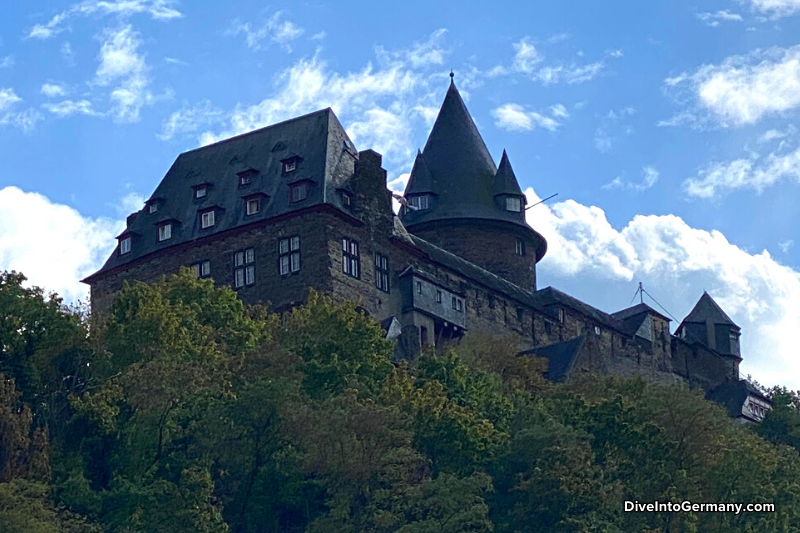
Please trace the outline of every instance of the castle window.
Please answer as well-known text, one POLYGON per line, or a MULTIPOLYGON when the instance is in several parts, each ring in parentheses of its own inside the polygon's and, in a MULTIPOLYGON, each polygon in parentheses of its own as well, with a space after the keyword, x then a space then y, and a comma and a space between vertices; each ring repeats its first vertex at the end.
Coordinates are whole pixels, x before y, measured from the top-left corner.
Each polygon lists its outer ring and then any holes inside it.
POLYGON ((169 223, 158 226, 158 241, 161 242, 171 239, 172 233, 171 228, 172 230, 172 223, 169 223))
POLYGON ((594 331, 596 336, 597 335, 599 336, 601 334, 601 330, 599 326, 594 326, 594 331))
POLYGON ((252 215, 257 214, 260 210, 260 198, 252 198, 246 200, 246 215, 252 215))
POLYGON ((421 195, 419 196, 412 196, 408 202, 411 207, 417 210, 424 210, 429 209, 429 195, 421 195))
POLYGON ((386 292, 390 292, 389 281, 389 277, 388 258, 380 253, 375 253, 375 279, 376 287, 381 290, 386 292))
POLYGON ((442 291, 438 289, 436 291, 435 299, 437 303, 441 303, 442 301, 442 291))
POLYGON ((206 185, 203 185, 195 187, 194 191, 194 195, 195 199, 198 199, 203 198, 207 196, 207 189, 208 189, 206 185))
POLYGON ((215 213, 212 209, 212 211, 208 211, 201 213, 201 228, 203 229, 211 227, 215 225, 215 213))
POLYGON ((239 184, 240 186, 244 186, 249 185, 252 181, 252 174, 248 173, 249 174, 244 174, 239 176, 239 184))
POLYGON ((561 307, 557 310, 557 314, 559 323, 563 324, 564 322, 564 311, 561 307))
POLYGON ((244 250, 239 251, 234 254, 234 284, 235 288, 240 288, 246 285, 253 285, 255 282, 255 257, 253 248, 249 248, 244 250))
POLYGON ((280 239, 279 244, 279 271, 281 276, 288 275, 299 271, 301 264, 300 241, 299 236, 295 236, 290 238, 280 239))
POLYGON ((297 166, 297 162, 296 159, 292 159, 285 161, 283 164, 283 173, 287 173, 291 172, 295 170, 297 166))
POLYGON ((153 202, 148 204, 148 210, 149 214, 152 214, 157 212, 158 210, 158 204, 157 202, 153 202))
POLYGON ((516 240, 515 251, 516 255, 520 256, 524 256, 525 254, 525 250, 524 241, 521 239, 517 238, 516 240))
POLYGON ((344 273, 355 278, 360 278, 360 264, 359 247, 357 242, 346 238, 342 238, 342 250, 343 254, 342 259, 342 269, 344 273))
POLYGON ((121 239, 119 245, 119 255, 123 255, 131 252, 131 237, 126 237, 121 239))
POLYGON ((514 212, 521 212, 521 198, 517 197, 507 197, 505 202, 506 210, 514 212))
POLYGON ((210 261, 206 260, 192 265, 191 270, 196 277, 201 278, 205 278, 210 277, 211 270, 210 261))
POLYGON ((352 203, 351 196, 347 193, 342 192, 341 195, 342 204, 347 207, 350 207, 352 203))
POLYGON ((422 294, 422 284, 420 281, 416 281, 415 284, 417 293, 420 294, 422 294))
POLYGON ((301 183, 291 186, 290 193, 290 198, 291 202, 298 202, 306 199, 307 195, 308 187, 307 183, 301 183))

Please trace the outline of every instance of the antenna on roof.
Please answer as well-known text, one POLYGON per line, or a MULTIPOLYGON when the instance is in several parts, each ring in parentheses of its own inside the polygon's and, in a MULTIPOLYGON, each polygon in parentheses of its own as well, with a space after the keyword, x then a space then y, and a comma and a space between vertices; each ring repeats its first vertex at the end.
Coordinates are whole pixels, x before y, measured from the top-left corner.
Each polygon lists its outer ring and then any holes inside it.
POLYGON ((640 297, 640 303, 644 304, 643 303, 643 295, 647 294, 653 302, 657 305, 670 317, 677 322, 681 322, 676 318, 665 308, 648 292, 643 288, 642 282, 639 282, 637 290, 631 301, 632 304, 638 294, 640 297))
POLYGON ((644 291, 643 286, 641 281, 640 283, 639 281, 637 290, 633 297, 631 301, 631 305, 635 299, 635 298, 638 294, 640 297, 640 304, 643 304, 643 297, 644 291))
POLYGON ((527 210, 548 200, 558 195, 558 193, 556 193, 536 203, 526 207, 525 210, 527 210))

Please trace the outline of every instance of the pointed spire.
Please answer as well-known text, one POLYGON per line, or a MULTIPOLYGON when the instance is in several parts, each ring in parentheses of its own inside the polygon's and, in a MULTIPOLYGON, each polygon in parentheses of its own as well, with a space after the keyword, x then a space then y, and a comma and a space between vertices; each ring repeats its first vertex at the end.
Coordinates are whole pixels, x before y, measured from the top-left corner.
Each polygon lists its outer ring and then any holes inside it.
POLYGON ((713 324, 720 324, 733 326, 739 328, 705 290, 702 296, 689 314, 684 318, 683 323, 689 322, 696 323, 705 323, 710 321, 713 324))
POLYGON ((493 191, 495 196, 503 194, 522 196, 522 192, 519 186, 518 181, 511 166, 506 150, 504 149, 498 169, 493 181, 493 191))
POLYGON ((433 193, 431 176, 422 154, 419 149, 405 190, 405 195, 425 193, 433 193))

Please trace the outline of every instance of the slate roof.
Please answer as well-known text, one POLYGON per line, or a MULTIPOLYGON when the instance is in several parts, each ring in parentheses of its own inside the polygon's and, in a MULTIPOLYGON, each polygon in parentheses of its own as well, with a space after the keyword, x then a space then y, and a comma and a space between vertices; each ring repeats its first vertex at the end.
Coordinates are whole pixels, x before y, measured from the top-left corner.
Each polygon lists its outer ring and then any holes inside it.
MULTIPOLYGON (((432 179, 424 159, 422 152, 418 151, 407 185, 406 191, 412 190, 415 193, 434 193, 432 186, 432 179)), ((408 191, 405 195, 409 195, 408 191)))
POLYGON ((520 355, 534 355, 548 359, 548 368, 544 375, 548 380, 556 382, 562 381, 567 378, 587 338, 586 333, 569 340, 520 352, 520 355))
POLYGON ((733 418, 743 417, 742 409, 749 394, 771 403, 770 399, 759 390, 746 380, 731 380, 722 384, 708 392, 706 398, 720 404, 726 408, 729 415, 733 418))
MULTIPOLYGON (((429 179, 418 170, 409 180, 404 194, 407 198, 413 194, 433 193, 438 195, 429 209, 416 211, 404 209, 400 216, 412 234, 415 225, 435 221, 453 219, 484 219, 509 222, 532 230, 525 222, 524 213, 506 211, 494 198, 495 192, 493 186, 498 170, 454 83, 452 81, 422 153, 422 158, 429 174, 430 186, 426 183, 429 179)), ((509 164, 500 177, 502 188, 521 192, 509 164)), ((536 251, 540 256, 544 254, 545 242, 543 237, 534 232, 541 242, 536 251)))
POLYGON ((621 320, 560 291, 551 287, 547 287, 536 292, 535 297, 536 303, 540 306, 546 308, 559 304, 572 309, 583 315, 588 317, 600 324, 626 334, 629 334, 629 327, 621 320))
POLYGON ((730 325, 737 329, 741 329, 732 320, 705 290, 703 294, 693 309, 684 319, 678 329, 681 330, 684 323, 705 323, 710 320, 711 323, 716 324, 730 325))
POLYGON ((612 317, 622 321, 627 329, 628 334, 633 335, 637 332, 644 321, 650 315, 655 315, 669 322, 672 321, 646 304, 641 303, 611 314, 612 317))
POLYGON ((524 206, 525 200, 512 167, 505 149, 503 152, 497 172, 493 180, 493 191, 495 196, 504 194, 509 195, 518 195, 523 197, 523 204, 524 206))
POLYGON ((116 249, 100 270, 83 281, 88 281, 99 274, 154 252, 257 221, 285 214, 319 204, 331 204, 347 212, 337 191, 352 175, 358 153, 332 110, 328 108, 183 153, 177 158, 148 201, 157 202, 158 210, 151 214, 147 207, 129 216, 126 232, 133 234, 131 252, 121 256, 116 249), (246 216, 244 197, 260 193, 264 195, 260 212, 254 215, 246 216), (304 181, 308 184, 307 199, 290 203, 290 184, 304 181), (200 229, 199 212, 215 206, 217 211, 213 228, 200 229), (171 240, 157 242, 157 224, 175 220, 171 240), (209 187, 204 198, 194 199, 193 187, 204 183, 209 187), (284 174, 282 161, 297 157, 296 170, 284 174), (252 174, 252 182, 242 187, 239 183, 239 173, 252 174))

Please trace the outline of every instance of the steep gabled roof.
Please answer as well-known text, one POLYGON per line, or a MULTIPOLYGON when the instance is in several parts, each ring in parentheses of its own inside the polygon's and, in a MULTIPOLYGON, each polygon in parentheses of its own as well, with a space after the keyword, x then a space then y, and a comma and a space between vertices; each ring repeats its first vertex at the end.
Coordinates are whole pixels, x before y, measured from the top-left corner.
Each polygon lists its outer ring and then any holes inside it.
POLYGON ((432 184, 432 180, 430 172, 427 167, 422 153, 418 151, 405 191, 406 196, 414 194, 433 193, 432 184))
POLYGON ((678 329, 682 329, 683 324, 688 323, 706 323, 710 321, 713 324, 719 324, 732 326, 737 329, 741 329, 732 320, 705 290, 702 296, 689 314, 684 319, 678 329))
POLYGON ((549 381, 558 382, 562 381, 568 377, 587 338, 586 333, 569 340, 520 352, 520 355, 534 355, 548 359, 548 368, 544 375, 549 381))
POLYGON ((353 145, 332 110, 328 108, 183 153, 178 157, 157 187, 148 203, 158 198, 158 210, 152 214, 145 208, 128 218, 128 231, 136 235, 130 253, 120 256, 115 250, 100 270, 84 281, 89 281, 97 275, 155 252, 257 221, 271 218, 320 204, 330 204, 342 209, 336 188, 342 186, 353 174, 355 158, 353 145), (225 211, 218 213, 213 228, 200 228, 198 213, 213 206, 225 211), (265 199, 258 214, 247 216, 243 197, 261 193, 265 199), (181 223, 172 230, 172 239, 158 243, 156 225, 167 220, 181 223), (290 202, 290 185, 300 180, 309 184, 306 200, 290 202), (300 158, 296 170, 284 174, 282 162, 292 155, 300 158), (195 198, 192 187, 200 183, 209 185, 203 198, 195 198), (246 171, 253 177, 249 184, 240 185, 239 174, 246 171))

